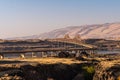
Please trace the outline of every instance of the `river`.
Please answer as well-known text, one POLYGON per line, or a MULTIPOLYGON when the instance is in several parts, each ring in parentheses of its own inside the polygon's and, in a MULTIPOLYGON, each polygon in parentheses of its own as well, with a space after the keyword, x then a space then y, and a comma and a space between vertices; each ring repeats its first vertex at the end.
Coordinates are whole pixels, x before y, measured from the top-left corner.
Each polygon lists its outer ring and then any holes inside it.
MULTIPOLYGON (((95 52, 98 54, 115 54, 120 53, 120 49, 119 51, 112 50, 114 51, 107 51, 103 50, 99 50, 95 52)), ((16 58, 20 57, 20 54, 5 54, 4 57, 7 58, 16 58)), ((28 58, 31 57, 32 54, 30 52, 28 55, 28 52, 25 56, 28 58)))

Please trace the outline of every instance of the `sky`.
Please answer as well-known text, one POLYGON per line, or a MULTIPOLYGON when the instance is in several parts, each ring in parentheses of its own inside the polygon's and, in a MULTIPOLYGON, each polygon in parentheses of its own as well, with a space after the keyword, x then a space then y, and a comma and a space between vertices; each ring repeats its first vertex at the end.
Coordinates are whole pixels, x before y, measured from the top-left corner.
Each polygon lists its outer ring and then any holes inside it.
POLYGON ((116 22, 120 22, 120 0, 0 0, 0 38, 4 38, 17 37, 28 36, 33 35, 37 35, 41 33, 48 32, 52 30, 66 27, 71 26, 77 26, 89 24, 98 24, 116 22))

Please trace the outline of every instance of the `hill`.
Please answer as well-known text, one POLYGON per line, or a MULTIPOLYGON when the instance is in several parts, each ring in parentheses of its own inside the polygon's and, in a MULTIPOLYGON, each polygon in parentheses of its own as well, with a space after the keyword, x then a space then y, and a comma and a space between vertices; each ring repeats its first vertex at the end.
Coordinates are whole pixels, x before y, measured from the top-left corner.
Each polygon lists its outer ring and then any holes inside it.
POLYGON ((89 38, 97 38, 112 39, 120 39, 120 23, 107 23, 103 24, 96 24, 90 25, 74 26, 68 27, 54 30, 49 32, 40 34, 40 35, 27 36, 23 37, 11 38, 8 39, 39 39, 54 38, 59 38, 64 37, 65 34, 69 34, 71 38, 74 37, 74 36, 79 34, 81 37, 82 38, 86 38, 84 39, 89 38))

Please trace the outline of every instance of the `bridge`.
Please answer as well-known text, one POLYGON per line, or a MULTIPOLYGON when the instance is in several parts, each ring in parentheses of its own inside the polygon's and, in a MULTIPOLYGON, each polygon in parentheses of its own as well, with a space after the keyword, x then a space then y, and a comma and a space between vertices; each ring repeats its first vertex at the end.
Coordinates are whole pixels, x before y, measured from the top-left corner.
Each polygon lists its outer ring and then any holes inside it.
POLYGON ((31 53, 31 57, 32 56, 38 53, 42 55, 42 56, 47 55, 52 56, 54 53, 54 56, 58 56, 59 53, 64 51, 65 52, 74 53, 72 52, 76 53, 80 53, 84 51, 85 51, 91 54, 96 53, 93 51, 95 51, 97 47, 93 45, 87 44, 86 44, 83 42, 81 40, 79 36, 75 36, 75 38, 71 38, 67 35, 66 34, 64 38, 51 39, 47 39, 41 42, 41 41, 36 42, 32 43, 34 42, 29 42, 29 43, 25 41, 26 42, 17 43, 13 43, 7 42, 9 43, 4 43, 0 44, 0 58, 3 59, 5 54, 20 54, 20 57, 25 58, 25 54, 27 53, 31 53))
POLYGON ((52 42, 56 42, 60 43, 58 42, 68 43, 81 46, 89 48, 97 48, 97 46, 92 45, 83 43, 76 39, 64 39, 60 38, 62 39, 55 39, 47 40, 52 42))

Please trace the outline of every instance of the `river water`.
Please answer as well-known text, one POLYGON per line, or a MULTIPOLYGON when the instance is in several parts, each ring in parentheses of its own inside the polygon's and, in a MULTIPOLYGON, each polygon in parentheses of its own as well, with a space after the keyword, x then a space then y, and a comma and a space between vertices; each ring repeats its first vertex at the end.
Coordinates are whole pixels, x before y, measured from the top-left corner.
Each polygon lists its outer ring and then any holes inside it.
POLYGON ((117 50, 118 51, 114 50, 108 51, 104 51, 98 50, 97 53, 100 54, 115 54, 120 53, 120 49, 119 51, 117 50))
MULTIPOLYGON (((103 51, 99 50, 95 52, 98 54, 115 54, 120 53, 120 49, 119 51, 112 50, 114 51, 103 51)), ((20 58, 20 54, 6 54, 5 53, 4 58, 20 58)), ((25 54, 26 59, 27 58, 31 57, 32 54, 30 53, 26 53, 28 54, 25 54)), ((39 57, 39 54, 36 55, 39 57)))

